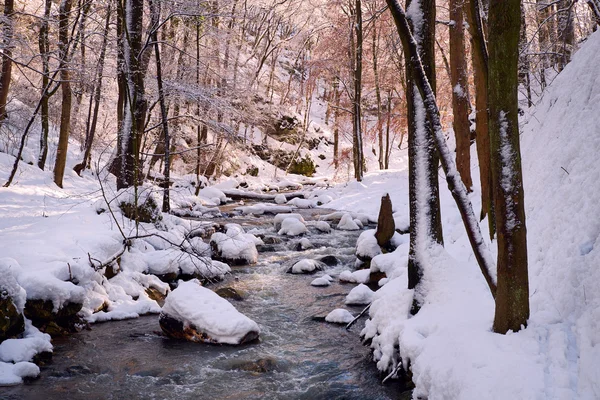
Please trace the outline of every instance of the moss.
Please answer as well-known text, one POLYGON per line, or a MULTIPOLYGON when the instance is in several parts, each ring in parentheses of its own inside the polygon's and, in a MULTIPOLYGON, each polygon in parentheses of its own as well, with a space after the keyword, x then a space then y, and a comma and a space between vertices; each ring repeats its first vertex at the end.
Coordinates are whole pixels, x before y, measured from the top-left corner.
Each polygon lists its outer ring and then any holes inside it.
POLYGON ((305 157, 294 160, 291 165, 289 172, 294 174, 303 175, 308 177, 312 177, 316 171, 316 166, 308 153, 305 157))
MULTIPOLYGON (((150 223, 154 223, 162 220, 162 216, 158 205, 154 199, 149 195, 143 204, 138 204, 137 209, 137 217, 139 222, 150 223)), ((120 202, 119 207, 124 216, 132 220, 136 220, 136 208, 134 204, 127 202, 120 202)))

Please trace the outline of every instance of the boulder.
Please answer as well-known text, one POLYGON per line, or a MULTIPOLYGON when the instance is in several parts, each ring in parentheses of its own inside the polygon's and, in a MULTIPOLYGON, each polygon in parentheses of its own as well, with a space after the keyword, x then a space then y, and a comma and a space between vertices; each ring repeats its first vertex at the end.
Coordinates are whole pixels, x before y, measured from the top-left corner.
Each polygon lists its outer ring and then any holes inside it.
POLYGON ((336 229, 341 230, 359 230, 360 228, 354 221, 351 215, 352 214, 344 214, 340 220, 340 221, 337 226, 336 229))
POLYGON ((310 274, 315 273, 324 269, 324 264, 317 260, 308 259, 304 259, 295 263, 288 271, 288 273, 297 274, 310 274))
POLYGON ((340 262, 340 260, 336 257, 332 255, 328 255, 321 258, 318 260, 320 261, 328 266, 335 266, 339 264, 340 262))
POLYGON ((160 326, 167 336, 178 339, 201 343, 224 344, 237 345, 253 341, 258 339, 260 330, 256 322, 237 311, 233 305, 214 292, 201 286, 197 280, 185 282, 180 282, 179 286, 168 295, 159 318, 160 326))
POLYGON ((395 223, 394 219, 391 200, 389 194, 387 194, 381 198, 381 204, 378 219, 378 223, 375 237, 379 246, 385 249, 390 246, 390 242, 395 232, 395 223))
POLYGON ((0 343, 6 339, 17 336, 23 332, 25 328, 24 319, 22 313, 25 301, 25 291, 17 282, 12 273, 13 265, 18 265, 13 259, 5 259, 0 262, 0 343))
POLYGON ((32 321, 33 325, 52 336, 59 336, 78 331, 77 325, 82 323, 81 318, 77 315, 82 308, 83 304, 77 302, 67 301, 62 306, 57 309, 54 308, 54 303, 50 300, 32 299, 27 299, 24 310, 24 315, 32 321))
POLYGON ((343 309, 335 309, 328 314, 325 318, 326 322, 342 324, 347 324, 354 320, 354 316, 347 310, 343 309))
POLYGON ((12 298, 4 290, 0 294, 0 343, 6 339, 14 337, 20 334, 24 331, 25 327, 23 315, 19 312, 12 298))
POLYGON ((236 290, 232 288, 228 287, 224 287, 216 290, 215 291, 216 294, 225 299, 230 299, 238 301, 242 301, 243 299, 242 295, 236 290))
POLYGON ((219 261, 236 265, 251 264, 256 263, 258 259, 258 252, 255 244, 259 242, 253 235, 244 233, 243 229, 236 225, 228 224, 226 228, 226 233, 217 232, 212 235, 210 240, 210 244, 213 254, 213 258, 219 261))
POLYGON ((281 228, 278 232, 279 235, 283 235, 294 236, 301 235, 308 232, 308 230, 303 222, 295 218, 285 218, 281 223, 281 228))

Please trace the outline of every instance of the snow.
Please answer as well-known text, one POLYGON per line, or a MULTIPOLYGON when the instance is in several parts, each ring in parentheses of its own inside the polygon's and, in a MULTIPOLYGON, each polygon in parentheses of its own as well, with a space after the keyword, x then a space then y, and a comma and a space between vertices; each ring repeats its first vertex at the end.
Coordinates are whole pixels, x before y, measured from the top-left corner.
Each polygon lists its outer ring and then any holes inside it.
POLYGON ((316 207, 316 203, 312 200, 298 198, 294 198, 294 199, 288 201, 287 204, 290 205, 297 207, 295 208, 304 209, 308 209, 316 207))
POLYGON ((348 270, 342 271, 339 277, 340 281, 351 283, 355 283, 364 284, 368 283, 370 280, 370 275, 371 269, 363 269, 359 270, 353 272, 348 270))
POLYGON ((359 230, 360 228, 352 218, 351 214, 348 214, 348 213, 343 215, 338 224, 336 228, 336 229, 341 230, 359 230))
POLYGON ((281 223, 281 227, 278 232, 279 235, 297 236, 308 232, 308 230, 303 222, 296 218, 292 217, 290 218, 285 218, 281 223))
POLYGON ((19 274, 20 267, 16 260, 9 258, 2 258, 0 261, 0 291, 3 297, 6 296, 10 297, 18 311, 22 312, 25 305, 26 297, 26 292, 18 283, 14 276, 19 274))
POLYGON ((20 339, 7 339, 0 343, 0 361, 4 363, 16 363, 24 361, 29 361, 37 354, 43 352, 52 352, 53 348, 50 339, 50 335, 41 332, 31 324, 30 320, 26 320, 24 336, 20 339))
POLYGON ((221 257, 228 260, 244 260, 250 264, 256 263, 258 259, 258 252, 256 248, 257 239, 254 235, 244 233, 243 229, 237 225, 229 224, 228 223, 226 233, 217 232, 212 235, 210 241, 212 243, 216 246, 221 257))
POLYGON ((331 227, 328 222, 322 221, 317 221, 315 222, 314 223, 314 227, 318 230, 325 233, 331 232, 331 227))
POLYGON ((40 370, 38 366, 30 362, 19 362, 15 364, 7 363, 0 363, 0 386, 6 386, 15 385, 19 384, 23 382, 23 378, 29 377, 34 378, 38 376, 40 372, 40 370))
POLYGON ((216 205, 223 204, 227 201, 227 197, 222 191, 217 188, 213 187, 207 187, 200 189, 198 196, 209 199, 216 203, 216 205))
POLYGON ((313 286, 321 287, 326 286, 330 286, 331 284, 330 280, 324 277, 319 277, 315 279, 311 282, 312 287, 313 286))
POLYGON ((285 214, 277 214, 273 219, 273 223, 276 231, 277 231, 282 228, 281 227, 282 222, 286 219, 291 218, 297 219, 299 221, 303 223, 305 223, 305 221, 301 214, 293 213, 287 213, 285 214))
POLYGON ((317 260, 309 259, 304 259, 297 262, 292 266, 291 271, 292 274, 298 274, 311 273, 315 271, 323 269, 324 264, 317 260))
POLYGON ((180 282, 177 288, 168 295, 162 310, 163 314, 183 322, 186 326, 193 325, 218 343, 237 344, 250 332, 260 332, 258 325, 254 321, 237 311, 233 305, 209 289, 203 287, 195 280, 185 282, 180 282))
POLYGON ((325 318, 326 322, 342 324, 347 324, 351 322, 354 318, 352 314, 348 310, 342 309, 335 309, 329 313, 325 318))
POLYGON ((301 238, 298 244, 300 249, 303 250, 309 249, 313 247, 312 243, 306 238, 301 238))
POLYGON ((363 284, 359 284, 359 285, 352 289, 346 297, 345 304, 350 305, 366 305, 371 303, 373 299, 374 293, 370 288, 363 284))
POLYGON ((371 259, 382 252, 379 246, 375 237, 376 229, 371 229, 365 231, 361 233, 357 240, 356 249, 356 255, 359 257, 367 258, 371 259))
POLYGON ((255 215, 272 214, 283 213, 287 213, 291 212, 293 208, 289 206, 279 205, 274 205, 266 203, 260 203, 250 206, 244 206, 236 207, 235 210, 240 210, 243 214, 247 215, 251 214, 255 215))
POLYGON ((274 200, 276 204, 280 205, 283 204, 287 203, 287 199, 285 195, 283 194, 280 194, 276 195, 274 200))

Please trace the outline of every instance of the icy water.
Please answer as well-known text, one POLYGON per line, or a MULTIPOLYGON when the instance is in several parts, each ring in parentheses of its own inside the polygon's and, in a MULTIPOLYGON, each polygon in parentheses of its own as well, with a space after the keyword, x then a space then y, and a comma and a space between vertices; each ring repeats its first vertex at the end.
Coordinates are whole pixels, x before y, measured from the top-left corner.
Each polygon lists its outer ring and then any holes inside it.
MULTIPOLYGON (((231 301, 240 311, 256 321, 261 329, 260 342, 238 347, 205 345, 168 339, 162 335, 157 315, 145 316, 135 320, 116 321, 93 325, 91 331, 84 331, 64 339, 54 340, 54 361, 42 369, 41 378, 28 384, 0 390, 0 398, 13 399, 248 399, 385 399, 410 398, 410 393, 396 381, 383 386, 368 349, 360 344, 359 333, 364 323, 360 321, 349 332, 343 327, 313 320, 314 316, 324 316, 334 308, 343 307, 344 298, 353 286, 336 282, 329 287, 323 288, 309 286, 315 276, 286 274, 286 269, 298 259, 334 255, 343 263, 324 271, 335 277, 341 270, 352 267, 354 247, 359 232, 334 232, 323 235, 312 230, 307 236, 315 248, 304 251, 293 250, 300 238, 284 239, 283 243, 271 245, 259 253, 259 263, 253 266, 235 267, 232 276, 214 287, 233 287, 244 296, 244 301, 231 301)), ((269 227, 272 215, 259 218, 228 218, 225 222, 238 222, 245 226, 269 227)), ((314 219, 314 210, 303 211, 306 221, 314 219)), ((361 308, 350 308, 355 315, 361 308)), ((269 236, 278 236, 274 232, 265 232, 269 236)))

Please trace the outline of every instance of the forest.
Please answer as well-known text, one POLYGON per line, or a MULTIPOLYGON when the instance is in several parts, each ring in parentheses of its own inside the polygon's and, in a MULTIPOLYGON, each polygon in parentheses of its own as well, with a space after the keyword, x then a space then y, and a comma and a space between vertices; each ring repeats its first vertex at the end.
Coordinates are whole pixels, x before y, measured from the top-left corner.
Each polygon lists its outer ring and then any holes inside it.
POLYGON ((599 214, 600 170, 595 160, 600 147, 600 0, 175 0, 4 0, 0 7, 0 332, 0 388, 10 398, 90 398, 456 399, 592 399, 600 397, 600 285, 599 214))

